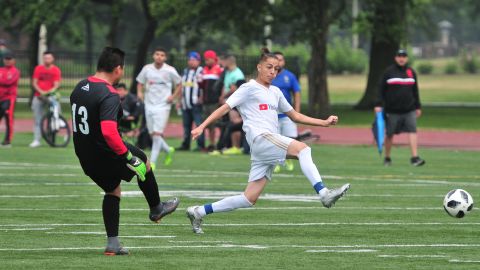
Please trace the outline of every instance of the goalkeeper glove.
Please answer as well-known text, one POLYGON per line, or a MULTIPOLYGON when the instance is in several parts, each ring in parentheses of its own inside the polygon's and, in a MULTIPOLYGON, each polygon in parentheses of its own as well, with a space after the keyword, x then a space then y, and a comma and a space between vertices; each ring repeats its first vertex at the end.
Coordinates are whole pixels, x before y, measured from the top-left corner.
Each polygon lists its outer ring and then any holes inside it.
POLYGON ((141 159, 137 157, 132 155, 132 154, 129 150, 125 155, 127 162, 126 166, 135 173, 140 180, 143 181, 145 180, 145 176, 147 169, 145 164, 141 159))

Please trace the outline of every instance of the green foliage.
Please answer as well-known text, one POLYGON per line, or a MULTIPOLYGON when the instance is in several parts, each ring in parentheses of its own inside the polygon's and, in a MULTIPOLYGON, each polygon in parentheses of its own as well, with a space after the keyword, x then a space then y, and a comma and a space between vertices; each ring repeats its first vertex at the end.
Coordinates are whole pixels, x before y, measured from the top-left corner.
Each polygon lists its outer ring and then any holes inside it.
POLYGON ((474 74, 477 73, 480 66, 480 64, 477 59, 476 55, 474 53, 463 51, 460 57, 461 58, 460 60, 462 64, 463 70, 468 73, 474 74))
POLYGON ((329 71, 335 74, 352 73, 356 74, 363 73, 367 65, 368 61, 368 57, 364 51, 359 49, 353 49, 348 39, 335 38, 329 45, 327 53, 327 64, 329 71))
POLYGON ((431 74, 433 70, 433 66, 432 63, 428 62, 422 62, 417 65, 417 69, 420 74, 431 74))
POLYGON ((458 66, 456 62, 449 62, 444 68, 444 73, 447 74, 457 74, 458 70, 458 66))

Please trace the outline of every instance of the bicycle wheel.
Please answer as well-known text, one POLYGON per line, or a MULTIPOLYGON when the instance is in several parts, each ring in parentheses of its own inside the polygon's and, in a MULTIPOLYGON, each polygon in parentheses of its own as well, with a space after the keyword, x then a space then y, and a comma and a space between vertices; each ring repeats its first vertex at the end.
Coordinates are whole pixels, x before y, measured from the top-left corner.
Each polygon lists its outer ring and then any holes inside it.
POLYGON ((54 114, 50 112, 42 117, 41 124, 41 130, 42 136, 47 143, 48 144, 53 147, 66 147, 70 141, 71 133, 68 123, 65 118, 61 116, 57 119, 52 115, 54 114))

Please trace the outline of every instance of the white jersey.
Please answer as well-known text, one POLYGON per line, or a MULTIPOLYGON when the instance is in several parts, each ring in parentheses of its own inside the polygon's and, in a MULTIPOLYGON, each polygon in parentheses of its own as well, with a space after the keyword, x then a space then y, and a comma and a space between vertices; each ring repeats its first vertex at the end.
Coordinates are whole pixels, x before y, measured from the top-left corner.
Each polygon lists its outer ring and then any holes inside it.
POLYGON ((153 63, 145 65, 139 74, 136 79, 139 83, 143 84, 145 93, 144 97, 145 109, 148 110, 164 109, 171 106, 167 101, 168 97, 172 94, 172 88, 181 82, 181 78, 175 68, 165 63, 158 70, 153 63))
POLYGON ((284 113, 293 110, 293 108, 285 98, 280 89, 272 85, 268 88, 251 79, 249 82, 244 84, 229 97, 226 102, 231 108, 236 107, 240 113, 243 120, 243 129, 246 134, 247 141, 252 147, 253 141, 259 134, 268 133, 279 134, 278 115, 280 113, 284 113))

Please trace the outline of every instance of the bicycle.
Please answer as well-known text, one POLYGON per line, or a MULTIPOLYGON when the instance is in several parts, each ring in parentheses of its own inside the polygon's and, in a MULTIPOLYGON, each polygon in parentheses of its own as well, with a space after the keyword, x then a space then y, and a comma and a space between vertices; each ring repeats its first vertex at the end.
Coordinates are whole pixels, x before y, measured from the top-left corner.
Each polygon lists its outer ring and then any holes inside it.
POLYGON ((42 118, 41 123, 41 132, 42 136, 47 143, 48 144, 53 147, 65 147, 69 144, 71 137, 71 130, 69 125, 66 119, 61 115, 60 110, 60 104, 57 99, 56 95, 50 95, 45 98, 47 98, 48 110, 42 118))

